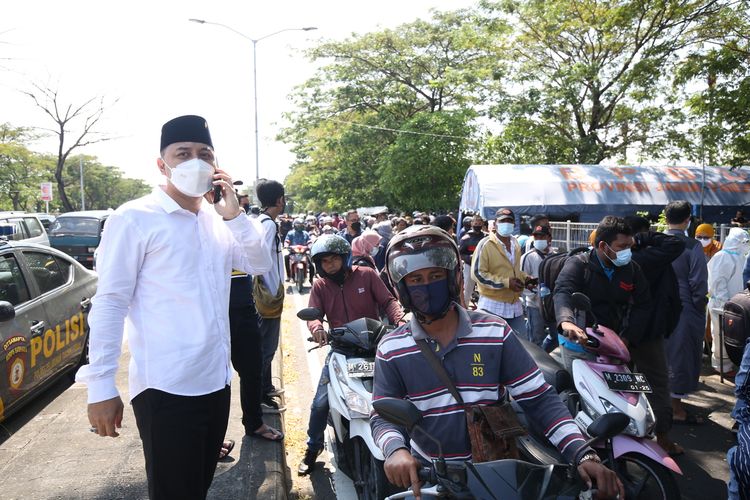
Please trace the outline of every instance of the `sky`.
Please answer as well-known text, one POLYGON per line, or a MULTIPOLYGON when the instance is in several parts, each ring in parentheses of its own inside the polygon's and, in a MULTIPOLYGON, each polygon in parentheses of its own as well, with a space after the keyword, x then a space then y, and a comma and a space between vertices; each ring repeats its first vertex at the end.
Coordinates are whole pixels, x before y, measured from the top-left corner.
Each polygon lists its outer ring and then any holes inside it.
MULTIPOLYGON (((183 114, 197 114, 207 118, 219 165, 236 179, 252 182, 255 177, 254 117, 252 75, 252 42, 221 26, 188 22, 192 17, 226 25, 254 40, 279 30, 315 26, 317 31, 287 31, 257 42, 257 58, 260 176, 283 181, 294 158, 287 145, 274 139, 284 124, 282 114, 293 109, 288 97, 295 87, 313 75, 315 67, 301 52, 322 40, 341 40, 355 33, 364 33, 428 17, 430 9, 449 10, 475 5, 475 0, 379 0, 373 3, 354 0, 227 1, 163 0, 117 2, 80 0, 13 0, 4 4, 0 25, 0 122, 39 129, 50 128, 55 123, 21 91, 33 89, 33 84, 57 90, 60 103, 78 105, 93 97, 102 96, 109 104, 96 130, 111 139, 79 149, 79 153, 96 156, 103 164, 119 167, 127 177, 140 178, 154 186, 162 181, 156 166, 161 124, 183 114)), ((31 145, 32 151, 56 153, 56 138, 47 138, 31 145)))

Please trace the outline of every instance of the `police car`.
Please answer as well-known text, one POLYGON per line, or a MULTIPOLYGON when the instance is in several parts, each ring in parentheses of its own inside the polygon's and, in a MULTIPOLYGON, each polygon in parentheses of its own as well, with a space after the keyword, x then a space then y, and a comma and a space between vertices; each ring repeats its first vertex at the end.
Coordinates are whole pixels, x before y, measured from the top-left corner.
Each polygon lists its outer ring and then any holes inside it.
POLYGON ((97 286, 97 276, 67 255, 50 247, 26 242, 9 241, 1 234, 9 227, 0 225, 0 340, 2 344, 0 363, 0 422, 19 408, 61 375, 85 362, 87 358, 88 331, 87 318, 97 286))

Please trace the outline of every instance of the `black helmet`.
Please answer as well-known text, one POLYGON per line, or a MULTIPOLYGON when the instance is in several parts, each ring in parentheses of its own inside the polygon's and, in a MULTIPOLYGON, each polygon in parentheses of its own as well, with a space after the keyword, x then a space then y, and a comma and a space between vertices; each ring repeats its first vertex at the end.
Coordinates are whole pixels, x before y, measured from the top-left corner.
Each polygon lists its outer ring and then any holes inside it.
POLYGON ((451 302, 459 301, 462 287, 462 274, 460 254, 454 239, 445 231, 435 226, 423 225, 409 227, 398 233, 390 240, 386 252, 386 266, 388 275, 398 299, 405 308, 412 308, 409 292, 403 280, 405 276, 414 271, 432 267, 440 267, 448 270, 448 289, 451 302))
POLYGON ((335 234, 324 234, 316 239, 311 248, 311 257, 319 275, 325 277, 326 275, 320 262, 322 258, 328 255, 334 254, 342 256, 344 267, 349 267, 351 259, 351 246, 345 238, 335 234))

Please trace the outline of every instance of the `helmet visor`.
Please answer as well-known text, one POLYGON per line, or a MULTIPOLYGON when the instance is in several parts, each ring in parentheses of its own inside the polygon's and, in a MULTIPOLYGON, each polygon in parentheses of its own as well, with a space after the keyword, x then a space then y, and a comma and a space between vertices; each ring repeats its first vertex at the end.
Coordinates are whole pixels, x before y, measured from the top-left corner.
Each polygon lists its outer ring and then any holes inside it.
POLYGON ((450 271, 454 270, 457 264, 457 260, 455 250, 445 247, 433 247, 417 253, 407 252, 400 252, 389 259, 389 273, 394 283, 398 283, 407 275, 412 272, 427 268, 436 267, 444 268, 450 271))

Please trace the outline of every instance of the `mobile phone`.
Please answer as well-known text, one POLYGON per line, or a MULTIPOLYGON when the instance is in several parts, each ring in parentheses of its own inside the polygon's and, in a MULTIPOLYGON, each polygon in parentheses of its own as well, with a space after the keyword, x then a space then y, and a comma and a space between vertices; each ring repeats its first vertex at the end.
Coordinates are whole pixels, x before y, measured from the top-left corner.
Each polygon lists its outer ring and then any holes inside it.
POLYGON ((221 185, 217 185, 213 187, 213 203, 215 204, 221 200, 222 194, 222 187, 221 185))

